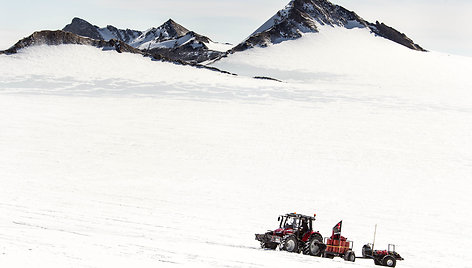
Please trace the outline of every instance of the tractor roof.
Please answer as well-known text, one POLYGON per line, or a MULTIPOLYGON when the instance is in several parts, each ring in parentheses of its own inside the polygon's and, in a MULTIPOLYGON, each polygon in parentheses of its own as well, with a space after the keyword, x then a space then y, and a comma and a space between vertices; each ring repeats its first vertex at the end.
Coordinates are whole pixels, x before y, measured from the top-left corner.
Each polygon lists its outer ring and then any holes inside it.
POLYGON ((302 218, 311 220, 315 220, 317 219, 313 216, 309 216, 300 214, 293 213, 289 213, 282 216, 289 217, 302 218))

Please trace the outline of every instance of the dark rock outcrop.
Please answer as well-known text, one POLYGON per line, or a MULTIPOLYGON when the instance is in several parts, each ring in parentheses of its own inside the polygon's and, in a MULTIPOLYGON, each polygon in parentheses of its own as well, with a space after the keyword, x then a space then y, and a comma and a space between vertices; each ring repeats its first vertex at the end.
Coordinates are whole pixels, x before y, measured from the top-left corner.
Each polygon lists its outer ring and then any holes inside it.
POLYGON ((13 46, 9 49, 4 51, 5 54, 13 54, 24 48, 32 46, 49 45, 57 45, 72 44, 93 46, 99 48, 115 49, 118 52, 126 52, 140 54, 144 54, 143 52, 137 49, 130 46, 122 41, 114 39, 108 41, 102 40, 93 39, 81 36, 68 32, 59 30, 55 31, 42 31, 36 32, 29 36, 19 41, 13 46))
POLYGON ((64 31, 76 34, 82 36, 92 38, 92 39, 103 40, 102 36, 101 35, 98 31, 99 28, 82 19, 78 18, 73 18, 72 22, 64 27, 63 30, 64 31))
POLYGON ((314 33, 319 32, 318 25, 338 26, 348 28, 369 28, 373 33, 415 50, 426 51, 415 43, 405 35, 386 25, 377 23, 373 24, 363 19, 354 12, 334 4, 327 0, 292 0, 285 9, 281 10, 262 26, 244 41, 235 47, 231 52, 242 51, 256 46, 265 47, 271 44, 275 44, 288 40, 300 38, 305 33, 311 32, 314 33))
POLYGON ((377 21, 375 24, 369 24, 369 28, 376 34, 390 40, 409 48, 414 50, 423 51, 427 51, 424 49, 419 45, 415 43, 403 33, 401 33, 395 29, 377 21))

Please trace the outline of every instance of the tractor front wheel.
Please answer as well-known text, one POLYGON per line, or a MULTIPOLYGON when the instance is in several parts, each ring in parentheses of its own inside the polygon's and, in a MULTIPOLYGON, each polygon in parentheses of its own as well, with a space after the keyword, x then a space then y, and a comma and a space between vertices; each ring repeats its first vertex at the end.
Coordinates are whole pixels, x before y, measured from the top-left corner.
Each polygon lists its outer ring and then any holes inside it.
POLYGON ((396 265, 396 259, 393 257, 389 255, 388 255, 384 257, 383 257, 382 261, 382 265, 384 266, 391 267, 395 267, 396 265))
POLYGON ((290 252, 297 253, 299 252, 299 243, 295 235, 288 235, 283 238, 281 243, 280 245, 280 249, 283 250, 290 252))

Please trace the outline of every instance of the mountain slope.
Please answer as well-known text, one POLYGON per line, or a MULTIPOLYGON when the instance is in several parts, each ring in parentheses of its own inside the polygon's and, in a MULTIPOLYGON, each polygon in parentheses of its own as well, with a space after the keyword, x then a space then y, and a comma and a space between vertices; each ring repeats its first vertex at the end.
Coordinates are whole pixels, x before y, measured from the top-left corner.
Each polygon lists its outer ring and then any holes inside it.
POLYGON ((151 54, 155 54, 158 57, 165 57, 170 59, 196 63, 216 59, 233 46, 225 45, 213 42, 210 38, 196 33, 187 29, 181 25, 170 19, 160 26, 156 28, 151 28, 143 32, 134 30, 121 30, 109 25, 105 28, 100 28, 89 23, 82 19, 74 18, 70 24, 66 26, 63 30, 94 39, 103 40, 107 40, 116 39, 124 42, 131 46, 151 54))
POLYGON ((287 40, 296 39, 301 37, 306 33, 315 33, 319 32, 319 27, 324 26, 341 27, 349 29, 356 28, 366 28, 376 34, 414 50, 425 51, 405 35, 390 27, 378 22, 374 24, 364 20, 354 12, 332 3, 326 0, 292 0, 286 7, 278 12, 244 41, 235 47, 232 51, 242 51, 257 46, 265 47, 271 44, 275 44, 287 40))
MULTIPOLYGON (((231 54, 211 64, 212 66, 245 76, 262 76, 275 78, 287 82, 299 84, 310 84, 315 89, 335 90, 331 83, 335 82, 338 87, 349 88, 357 92, 362 91, 368 87, 374 87, 376 93, 389 95, 398 92, 412 97, 428 99, 428 94, 443 94, 443 89, 454 90, 459 89, 464 93, 472 84, 472 80, 464 79, 472 69, 466 58, 456 61, 459 57, 452 57, 448 61, 448 55, 434 52, 420 53, 380 37, 373 37, 369 30, 362 28, 349 29, 329 26, 319 26, 320 33, 305 33, 303 38, 285 41, 281 43, 267 47, 258 47, 231 54), (430 85, 433 80, 434 86, 430 85)), ((451 103, 460 102, 465 100, 451 100, 451 103)))
POLYGON ((189 30, 171 19, 170 19, 158 28, 152 28, 144 32, 137 38, 130 43, 130 45, 152 54, 158 54, 169 58, 181 60, 189 62, 201 62, 215 59, 223 55, 228 50, 233 47, 230 45, 222 45, 214 42, 209 38, 189 30))
POLYGON ((13 54, 18 52, 19 50, 33 46, 50 45, 61 45, 72 44, 94 46, 94 47, 103 48, 114 49, 118 52, 128 52, 138 54, 144 54, 143 52, 130 46, 124 42, 113 39, 108 41, 89 38, 81 36, 65 31, 58 30, 56 31, 40 31, 36 32, 29 36, 19 41, 13 46, 9 49, 4 51, 0 51, 0 53, 7 54, 13 54))
MULTIPOLYGON (((19 41, 13 46, 7 50, 3 51, 0 51, 0 55, 4 54, 9 55, 15 54, 19 52, 23 49, 38 46, 79 45, 89 46, 99 48, 105 51, 114 50, 119 53, 126 52, 141 55, 151 59, 166 62, 171 62, 180 65, 189 65, 198 68, 205 69, 221 73, 235 75, 219 69, 215 67, 208 66, 175 58, 175 53, 170 55, 154 53, 148 53, 150 52, 140 50, 129 45, 122 41, 112 39, 107 41, 94 39, 77 35, 73 33, 58 30, 56 31, 42 31, 36 32, 29 36, 19 41)), ((75 57, 79 57, 81 56, 76 54, 75 57)), ((202 57, 198 55, 196 57, 202 57)), ((215 57, 219 55, 218 53, 215 57)))

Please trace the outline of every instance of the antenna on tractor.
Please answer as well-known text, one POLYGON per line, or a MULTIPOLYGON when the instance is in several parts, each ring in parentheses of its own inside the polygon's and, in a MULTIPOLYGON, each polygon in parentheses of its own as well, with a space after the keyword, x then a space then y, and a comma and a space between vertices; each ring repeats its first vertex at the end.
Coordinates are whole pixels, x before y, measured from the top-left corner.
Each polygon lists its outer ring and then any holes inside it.
POLYGON ((375 241, 376 237, 377 225, 376 223, 374 233, 374 237, 372 245, 372 253, 374 250, 375 241))

